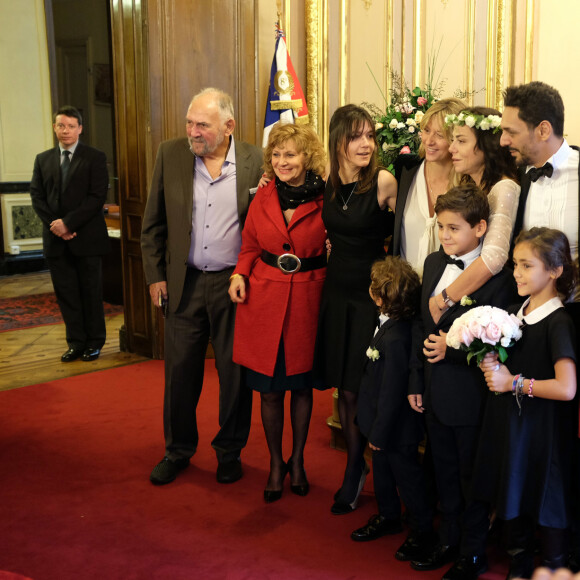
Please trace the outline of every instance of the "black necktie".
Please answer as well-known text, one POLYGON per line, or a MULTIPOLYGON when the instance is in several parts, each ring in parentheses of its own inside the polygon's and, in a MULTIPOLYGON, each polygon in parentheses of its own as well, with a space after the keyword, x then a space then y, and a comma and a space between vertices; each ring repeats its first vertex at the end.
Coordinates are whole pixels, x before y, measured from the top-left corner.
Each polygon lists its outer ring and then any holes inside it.
POLYGON ((450 256, 446 254, 443 256, 445 257, 445 261, 447 264, 454 265, 461 269, 462 270, 464 270, 464 263, 463 261, 459 259, 455 259, 450 256))
POLYGON ((67 150, 63 151, 64 158, 61 164, 61 181, 64 185, 70 166, 71 163, 70 158, 71 152, 67 150))
POLYGON ((553 173, 553 167, 550 163, 546 163, 546 164, 539 168, 534 167, 528 171, 527 175, 529 176, 532 182, 536 182, 541 176, 545 176, 549 179, 553 173))

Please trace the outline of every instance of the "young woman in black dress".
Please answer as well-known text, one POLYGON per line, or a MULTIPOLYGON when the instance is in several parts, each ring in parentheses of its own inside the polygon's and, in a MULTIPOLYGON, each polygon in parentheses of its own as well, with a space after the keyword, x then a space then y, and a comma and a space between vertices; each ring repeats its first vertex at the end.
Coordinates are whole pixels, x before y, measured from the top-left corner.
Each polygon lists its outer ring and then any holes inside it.
POLYGON ((347 451, 347 463, 341 487, 335 495, 332 514, 345 514, 355 509, 368 469, 363 456, 366 442, 355 423, 358 389, 361 380, 366 351, 376 324, 376 308, 368 293, 371 265, 377 259, 385 255, 385 240, 392 232, 393 222, 391 210, 396 202, 396 183, 388 172, 378 167, 374 123, 366 110, 353 104, 338 108, 331 119, 329 141, 330 171, 324 196, 323 217, 331 248, 321 306, 317 343, 316 368, 327 386, 339 388, 338 409, 347 451))

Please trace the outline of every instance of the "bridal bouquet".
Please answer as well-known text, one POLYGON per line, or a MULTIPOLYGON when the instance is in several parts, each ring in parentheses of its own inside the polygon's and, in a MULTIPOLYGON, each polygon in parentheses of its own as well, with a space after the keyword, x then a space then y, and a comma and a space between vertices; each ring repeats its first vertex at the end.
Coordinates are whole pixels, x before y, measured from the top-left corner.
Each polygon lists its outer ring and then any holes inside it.
POLYGON ((521 322, 516 316, 496 307, 488 306, 480 306, 469 310, 453 322, 446 338, 446 344, 452 348, 466 351, 468 364, 475 355, 478 365, 487 353, 496 352, 500 361, 504 363, 508 355, 506 349, 512 346, 522 336, 521 322))

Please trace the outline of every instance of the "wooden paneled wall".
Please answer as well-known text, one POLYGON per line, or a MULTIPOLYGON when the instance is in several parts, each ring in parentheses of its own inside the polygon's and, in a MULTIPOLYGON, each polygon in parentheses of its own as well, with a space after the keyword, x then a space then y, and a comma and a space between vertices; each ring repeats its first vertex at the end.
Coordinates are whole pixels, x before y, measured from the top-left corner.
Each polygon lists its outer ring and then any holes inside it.
POLYGON ((122 225, 122 244, 127 336, 128 350, 157 357, 163 357, 162 320, 151 307, 144 279, 139 241, 148 188, 157 149, 161 141, 185 135, 185 115, 192 96, 205 87, 212 86, 225 90, 233 97, 236 114, 236 137, 254 143, 260 140, 257 105, 257 69, 256 0, 111 0, 113 47, 115 78, 117 147, 122 225))

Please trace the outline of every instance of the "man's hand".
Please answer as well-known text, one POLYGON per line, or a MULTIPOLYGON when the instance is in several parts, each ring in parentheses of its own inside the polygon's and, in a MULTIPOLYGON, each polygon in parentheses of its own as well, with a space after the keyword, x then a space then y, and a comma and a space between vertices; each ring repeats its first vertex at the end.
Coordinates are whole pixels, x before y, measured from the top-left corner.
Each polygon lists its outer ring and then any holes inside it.
POLYGON ((162 301, 168 299, 167 284, 166 280, 161 282, 153 283, 149 285, 149 290, 152 302, 155 307, 160 308, 162 307, 162 301))
POLYGON ((73 239, 77 235, 76 232, 71 232, 69 229, 64 223, 62 219, 58 219, 51 222, 50 227, 50 232, 66 241, 73 239))

